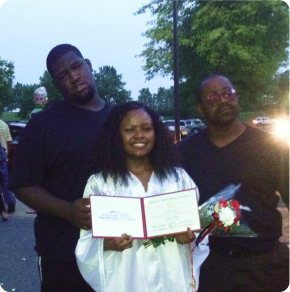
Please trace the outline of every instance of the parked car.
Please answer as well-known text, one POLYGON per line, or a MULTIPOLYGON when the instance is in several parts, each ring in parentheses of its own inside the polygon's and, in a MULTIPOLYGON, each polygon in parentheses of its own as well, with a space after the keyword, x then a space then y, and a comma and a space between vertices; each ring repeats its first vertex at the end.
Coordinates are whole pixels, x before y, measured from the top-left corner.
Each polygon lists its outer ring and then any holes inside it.
POLYGON ((266 125, 270 125, 274 123, 276 121, 272 119, 271 119, 268 117, 258 117, 252 121, 253 125, 259 126, 266 125))
POLYGON ((195 134, 197 133, 206 127, 206 125, 200 120, 202 119, 189 119, 185 120, 185 121, 188 127, 189 133, 190 134, 195 134))
POLYGON ((19 141, 21 131, 23 130, 26 125, 26 122, 7 122, 7 123, 9 127, 12 139, 12 144, 8 154, 8 170, 10 171, 12 168, 13 163, 15 156, 17 148, 17 145, 19 141))
MULTIPOLYGON (((186 121, 180 120, 180 130, 181 138, 187 135, 188 133, 188 128, 185 122, 186 121)), ((174 132, 175 134, 175 120, 164 120, 163 123, 166 124, 170 132, 174 132)))

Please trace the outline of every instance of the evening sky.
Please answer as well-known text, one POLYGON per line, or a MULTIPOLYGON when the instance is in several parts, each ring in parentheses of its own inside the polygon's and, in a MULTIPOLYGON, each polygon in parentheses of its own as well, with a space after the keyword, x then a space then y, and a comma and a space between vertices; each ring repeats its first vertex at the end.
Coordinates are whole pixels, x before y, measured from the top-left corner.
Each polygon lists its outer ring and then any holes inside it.
POLYGON ((0 58, 14 63, 15 69, 15 76, 14 83, 18 82, 22 84, 38 84, 40 78, 46 69, 46 57, 50 50, 55 46, 62 43, 69 43, 79 48, 85 58, 90 59, 94 70, 99 71, 99 67, 108 65, 114 67, 118 74, 122 74, 122 81, 126 82, 125 89, 131 90, 133 99, 137 99, 141 89, 148 87, 151 93, 156 93, 159 87, 169 88, 174 82, 168 77, 156 76, 153 80, 145 82, 145 73, 141 67, 146 64, 143 59, 135 56, 141 53, 144 48, 144 44, 150 40, 140 35, 148 29, 147 22, 153 20, 150 12, 136 16, 132 14, 144 4, 148 3, 148 0, 5 0, 0 0, 0 58))

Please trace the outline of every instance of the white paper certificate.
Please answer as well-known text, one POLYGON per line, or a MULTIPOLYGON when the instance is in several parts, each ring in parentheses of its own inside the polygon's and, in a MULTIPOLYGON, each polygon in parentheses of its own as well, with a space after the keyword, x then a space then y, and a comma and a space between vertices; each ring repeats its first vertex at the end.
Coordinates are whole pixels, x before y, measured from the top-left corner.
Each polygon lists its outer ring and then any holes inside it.
POLYGON ((196 189, 188 190, 142 198, 101 196, 97 195, 91 195, 90 198, 92 225, 92 231, 93 237, 120 237, 123 232, 135 238, 145 239, 153 237, 157 237, 184 232, 189 228, 194 231, 201 229, 197 200, 196 189))
POLYGON ((161 234, 173 234, 187 231, 188 226, 192 230, 201 230, 200 220, 196 195, 196 189, 186 190, 186 191, 171 193, 170 194, 144 198, 144 206, 146 221, 147 237, 153 237, 158 236, 161 234))
POLYGON ((139 198, 114 197, 108 196, 90 196, 91 206, 92 230, 93 237, 120 237, 123 232, 136 238, 144 238, 144 233, 142 213, 141 202, 139 198))

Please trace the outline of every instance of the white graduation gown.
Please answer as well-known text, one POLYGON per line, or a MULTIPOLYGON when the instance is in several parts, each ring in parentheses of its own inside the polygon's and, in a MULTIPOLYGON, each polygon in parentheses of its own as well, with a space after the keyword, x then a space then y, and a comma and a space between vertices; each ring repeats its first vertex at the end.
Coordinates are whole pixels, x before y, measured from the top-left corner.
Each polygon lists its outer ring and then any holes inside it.
MULTIPOLYGON (((100 292, 183 292, 192 292, 191 284, 191 257, 190 248, 192 248, 194 243, 188 244, 178 244, 176 241, 172 242, 166 241, 165 245, 154 248, 152 245, 146 248, 142 244, 148 240, 133 240, 133 247, 122 252, 114 251, 103 251, 103 239, 92 238, 92 231, 81 230, 80 237, 76 249, 76 256, 79 269, 83 277, 95 291, 100 292)), ((179 181, 173 176, 168 178, 161 184, 153 172, 148 185, 147 193, 144 188, 139 179, 132 174, 129 180, 129 185, 125 186, 120 184, 114 185, 112 179, 109 178, 106 184, 101 175, 92 175, 89 179, 84 192, 84 197, 88 197, 93 194, 114 196, 135 197, 146 197, 166 193, 189 189, 196 188, 195 184, 186 172, 182 169, 178 168, 179 181)), ((205 259, 209 253, 209 249, 206 238, 194 251, 194 274, 196 282, 198 282, 200 265, 205 259)))

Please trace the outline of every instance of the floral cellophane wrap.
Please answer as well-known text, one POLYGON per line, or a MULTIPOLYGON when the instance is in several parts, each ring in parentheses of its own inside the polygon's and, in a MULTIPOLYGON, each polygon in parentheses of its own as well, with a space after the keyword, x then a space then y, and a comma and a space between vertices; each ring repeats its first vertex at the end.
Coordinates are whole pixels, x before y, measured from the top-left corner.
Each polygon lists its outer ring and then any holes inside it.
MULTIPOLYGON (((199 207, 200 216, 201 224, 202 229, 206 228, 214 222, 213 215, 217 208, 216 207, 219 203, 221 199, 228 201, 233 199, 237 200, 235 196, 240 190, 241 186, 240 184, 234 185, 235 184, 230 184, 215 195, 199 207)), ((242 237, 254 237, 258 236, 249 226, 246 221, 243 215, 243 212, 251 212, 250 207, 240 205, 241 213, 238 224, 232 224, 229 228, 229 230, 226 230, 216 224, 212 232, 219 236, 242 237)))

